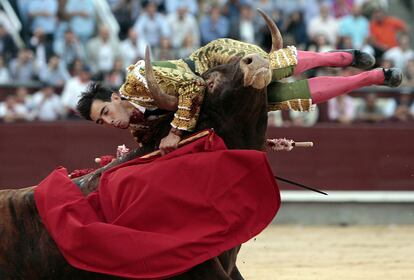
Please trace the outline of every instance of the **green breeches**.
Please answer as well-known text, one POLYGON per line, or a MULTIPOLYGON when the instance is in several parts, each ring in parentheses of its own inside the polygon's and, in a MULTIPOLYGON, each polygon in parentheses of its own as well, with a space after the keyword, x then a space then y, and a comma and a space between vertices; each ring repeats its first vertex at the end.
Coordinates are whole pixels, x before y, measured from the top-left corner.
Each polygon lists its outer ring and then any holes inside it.
POLYGON ((312 103, 308 81, 307 79, 293 82, 286 83, 275 81, 271 82, 267 87, 268 105, 268 111, 285 110, 304 111, 308 111, 311 109, 312 103))

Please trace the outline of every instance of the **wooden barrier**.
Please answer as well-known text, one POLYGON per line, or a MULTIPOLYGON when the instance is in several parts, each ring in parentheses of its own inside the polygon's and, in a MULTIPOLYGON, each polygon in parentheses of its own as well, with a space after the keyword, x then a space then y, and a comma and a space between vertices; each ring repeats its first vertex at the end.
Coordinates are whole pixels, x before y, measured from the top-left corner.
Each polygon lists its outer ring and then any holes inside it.
MULTIPOLYGON (((307 149, 300 149, 296 148, 290 152, 277 152, 269 153, 270 162, 275 175, 300 182, 310 186, 325 190, 414 190, 414 150, 412 146, 414 142, 414 125, 396 124, 368 125, 363 124, 348 126, 342 126, 331 124, 320 124, 310 128, 282 128, 270 129, 268 134, 270 138, 283 137, 297 141, 314 141, 314 147, 307 149)), ((281 183, 282 188, 286 186, 281 183)))
MULTIPOLYGON (((330 124, 319 124, 314 128, 269 128, 268 137, 273 138, 285 137, 297 141, 314 141, 314 148, 295 148, 290 152, 269 152, 269 160, 275 175, 279 176, 325 190, 414 190, 414 129, 413 125, 394 124, 341 126, 330 124)), ((38 183, 57 166, 65 166, 70 171, 81 168, 95 167, 94 159, 98 156, 108 154, 115 154, 117 145, 124 144, 133 148, 135 144, 128 130, 103 128, 87 121, 61 121, 63 122, 41 123, 0 124, 0 187, 5 188, 31 186, 38 183)), ((282 189, 295 189, 284 184, 280 183, 282 189)))

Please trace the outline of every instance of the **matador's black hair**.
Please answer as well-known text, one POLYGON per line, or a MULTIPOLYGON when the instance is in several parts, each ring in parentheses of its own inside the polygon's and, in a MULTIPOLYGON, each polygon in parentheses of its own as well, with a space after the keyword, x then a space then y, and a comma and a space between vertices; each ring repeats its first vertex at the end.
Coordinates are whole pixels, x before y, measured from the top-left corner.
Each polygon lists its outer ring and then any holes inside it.
POLYGON ((112 90, 102 85, 101 83, 97 82, 92 82, 88 87, 82 94, 77 104, 77 110, 81 116, 88 120, 91 120, 90 114, 91 112, 91 108, 92 102, 96 99, 98 99, 104 101, 111 101, 111 96, 113 92, 112 90))

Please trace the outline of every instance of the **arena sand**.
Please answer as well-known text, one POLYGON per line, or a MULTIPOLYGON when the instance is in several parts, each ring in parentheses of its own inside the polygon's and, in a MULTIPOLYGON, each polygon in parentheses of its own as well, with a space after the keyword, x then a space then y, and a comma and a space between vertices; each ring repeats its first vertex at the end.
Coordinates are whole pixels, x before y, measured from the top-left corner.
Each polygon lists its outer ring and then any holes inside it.
POLYGON ((254 239, 244 244, 238 258, 238 266, 243 276, 248 280, 326 280, 353 280, 360 279, 369 280, 373 279, 396 280, 407 280, 414 279, 414 225, 408 226, 349 226, 345 227, 333 226, 300 226, 272 225, 254 239))

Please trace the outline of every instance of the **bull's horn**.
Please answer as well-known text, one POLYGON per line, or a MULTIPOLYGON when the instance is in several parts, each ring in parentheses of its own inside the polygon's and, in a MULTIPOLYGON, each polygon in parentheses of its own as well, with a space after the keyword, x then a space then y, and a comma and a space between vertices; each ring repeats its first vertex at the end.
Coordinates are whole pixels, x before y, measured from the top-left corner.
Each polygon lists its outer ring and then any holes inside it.
POLYGON ((165 94, 161 89, 156 81, 151 62, 150 55, 149 47, 147 45, 145 53, 145 68, 146 78, 149 90, 152 97, 156 103, 158 108, 171 111, 176 111, 178 108, 178 101, 177 97, 165 94))
POLYGON ((257 9, 265 21, 270 31, 272 39, 272 45, 271 52, 281 49, 283 46, 283 39, 280 32, 278 28, 272 19, 260 9, 257 9))

